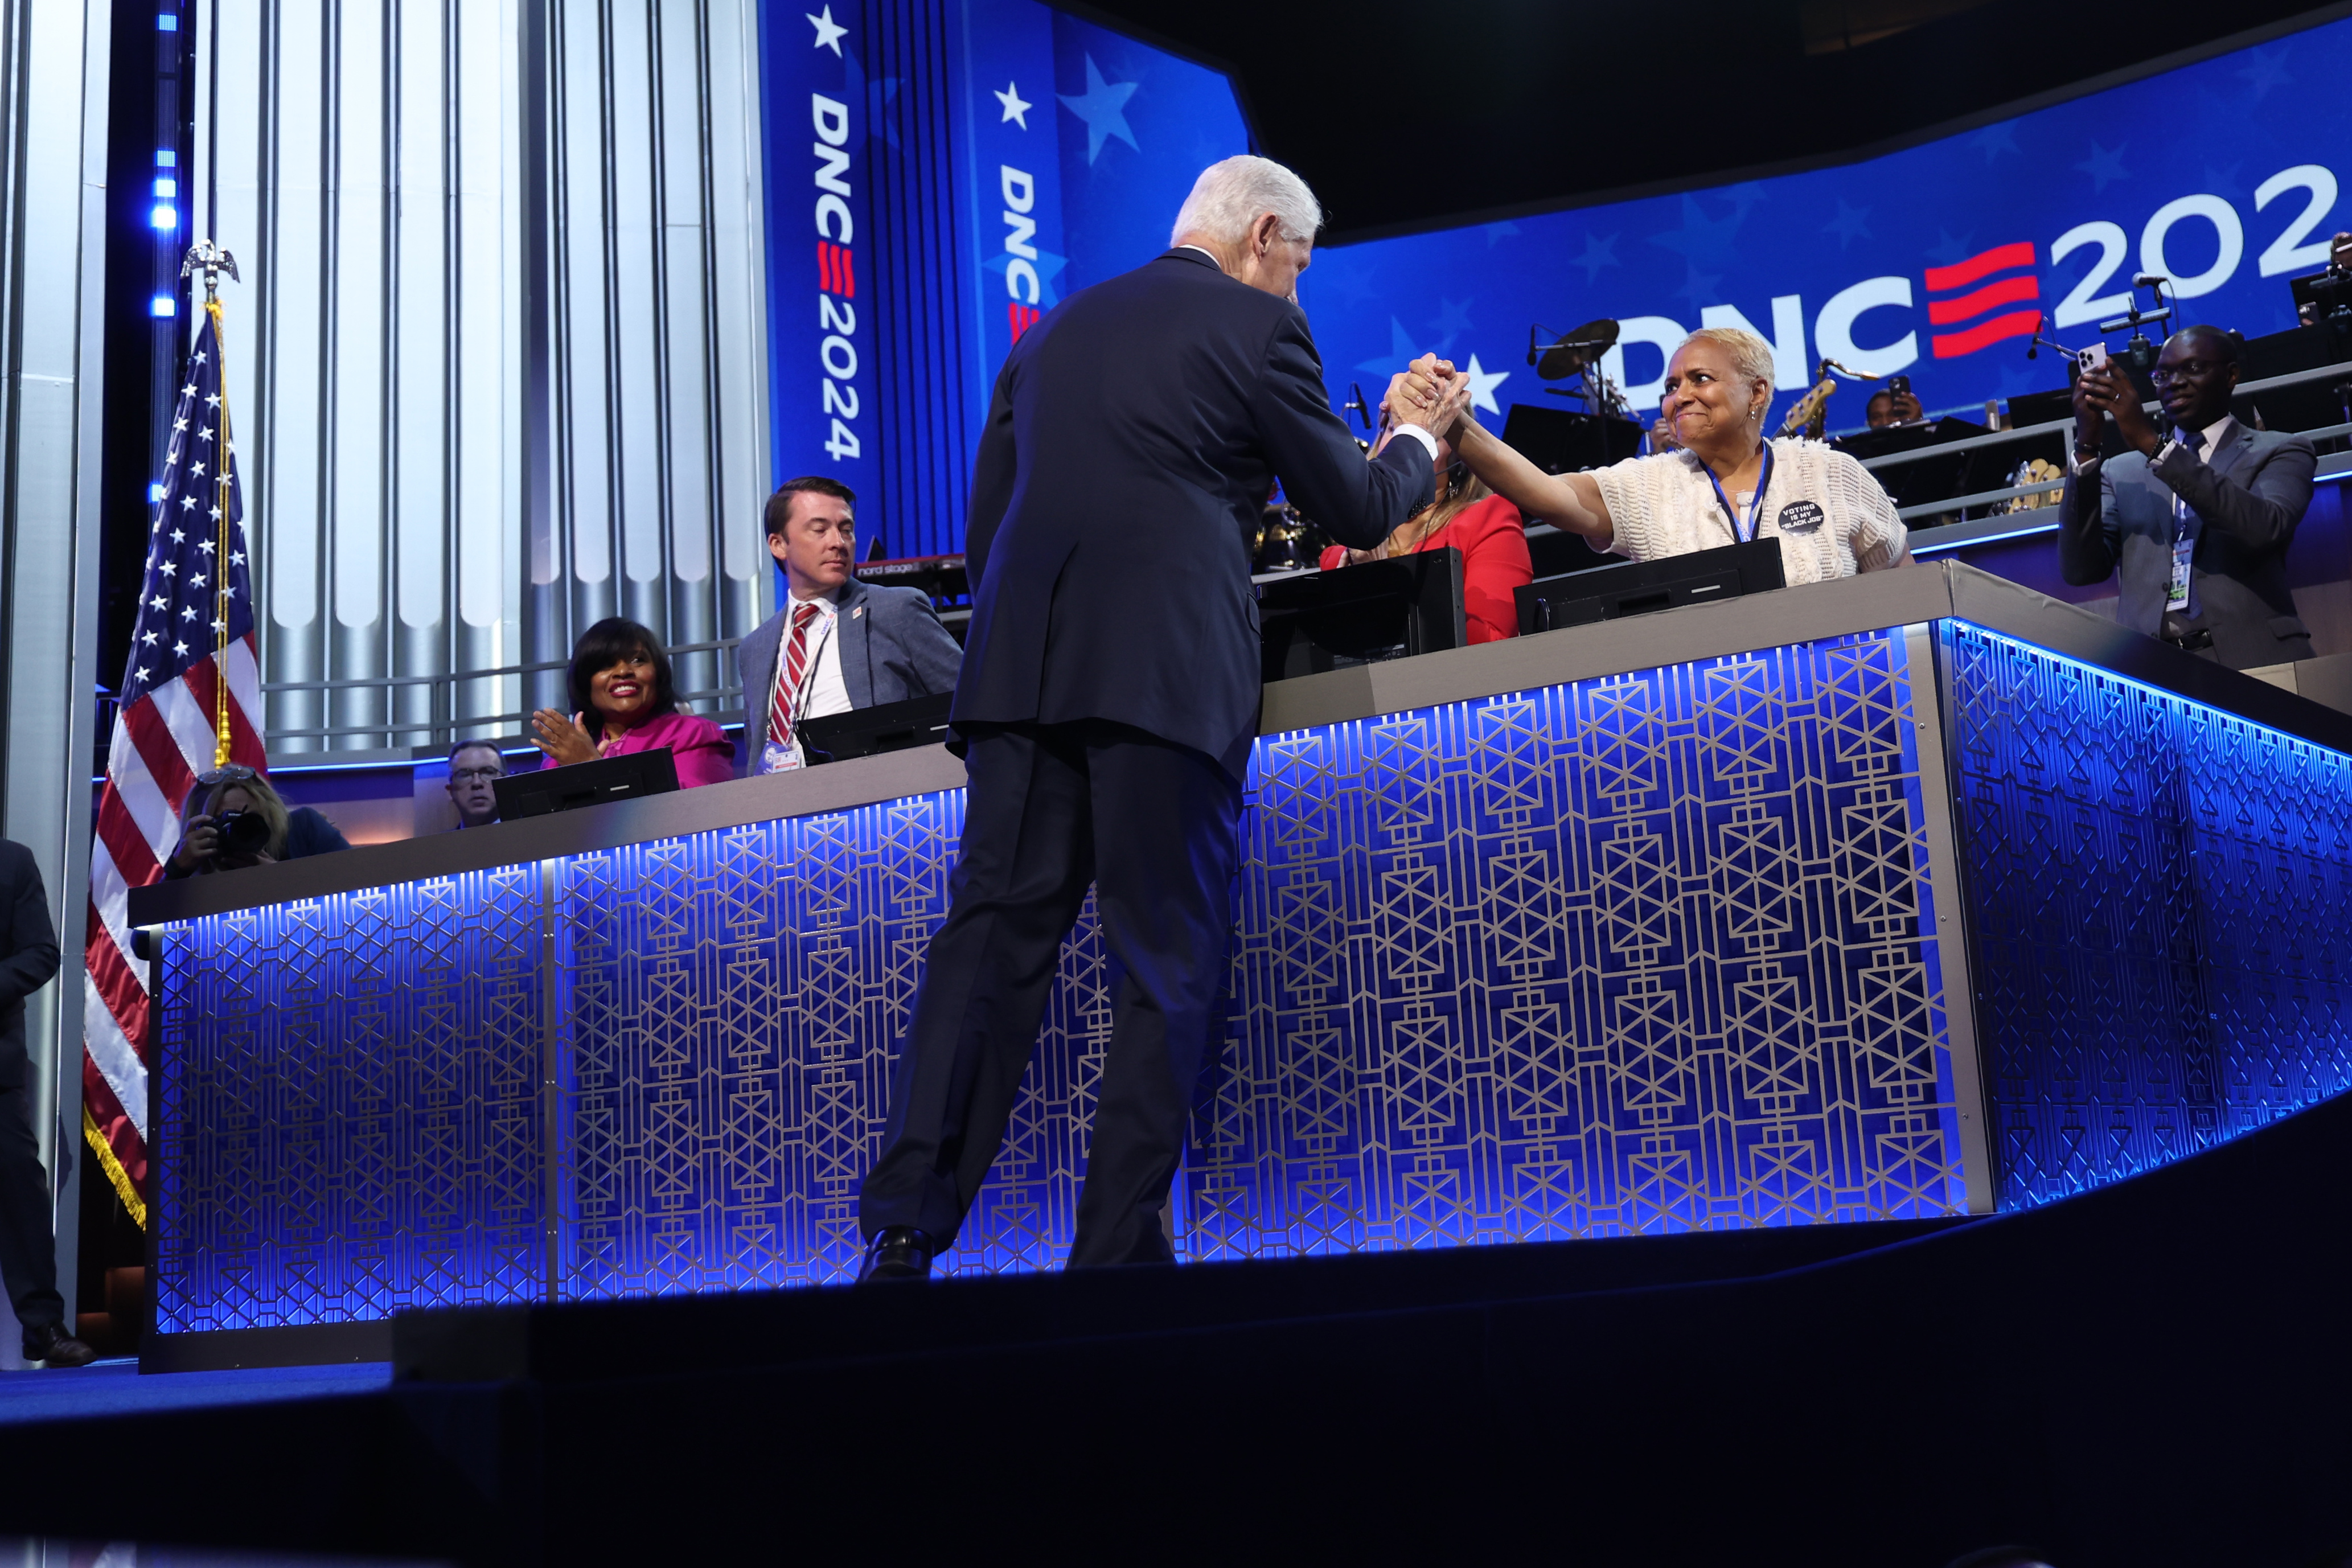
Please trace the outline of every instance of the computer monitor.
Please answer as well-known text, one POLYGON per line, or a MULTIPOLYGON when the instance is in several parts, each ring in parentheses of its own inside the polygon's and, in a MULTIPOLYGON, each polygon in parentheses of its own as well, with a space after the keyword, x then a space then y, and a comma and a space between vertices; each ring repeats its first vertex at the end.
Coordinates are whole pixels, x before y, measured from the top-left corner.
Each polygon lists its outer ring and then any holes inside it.
POLYGON ((667 746, 604 757, 583 763, 503 776, 492 782, 500 819, 508 822, 619 800, 675 791, 678 787, 673 752, 667 746))
POLYGON ((1259 603, 1263 680, 1271 681, 1460 647, 1466 641, 1462 552, 1449 548, 1318 572, 1301 573, 1261 584, 1259 603))
POLYGON ((1630 419, 1515 402, 1507 414, 1502 440, 1546 473, 1558 474, 1609 466, 1638 454, 1644 431, 1641 425, 1630 419))
POLYGON ((1521 635, 1619 618, 1691 604, 1710 603, 1785 586, 1785 576, 1778 541, 1769 538, 1646 562, 1621 563, 1536 581, 1515 590, 1521 635))
POLYGON ((803 720, 799 732, 806 762, 815 764, 940 742, 946 739, 954 693, 946 692, 803 720))

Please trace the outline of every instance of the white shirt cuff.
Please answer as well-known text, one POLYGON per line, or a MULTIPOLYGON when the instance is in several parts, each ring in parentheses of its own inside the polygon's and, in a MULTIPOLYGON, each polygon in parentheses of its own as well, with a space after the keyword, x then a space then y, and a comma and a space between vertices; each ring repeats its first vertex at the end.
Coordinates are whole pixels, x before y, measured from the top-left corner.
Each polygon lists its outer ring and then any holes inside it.
POLYGON ((1395 426, 1397 434, 1415 438, 1425 448, 1433 464, 1438 455, 1438 444, 1436 438, 1425 429, 1416 425, 1404 424, 1395 426))

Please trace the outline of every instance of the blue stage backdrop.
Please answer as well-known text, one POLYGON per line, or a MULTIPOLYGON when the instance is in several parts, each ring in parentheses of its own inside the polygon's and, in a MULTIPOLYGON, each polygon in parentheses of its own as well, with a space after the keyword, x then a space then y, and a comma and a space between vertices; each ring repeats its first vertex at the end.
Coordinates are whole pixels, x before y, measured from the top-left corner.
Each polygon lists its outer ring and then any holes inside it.
MULTIPOLYGON (((2352 225, 2337 189, 2352 152, 2352 20, 2343 20, 1890 154, 1812 172, 1326 249, 1301 282, 1336 401, 1352 379, 1370 391, 1417 353, 1434 349, 1475 368, 1479 408, 1499 415, 1514 401, 1580 406, 1546 396, 1525 360, 1531 323, 1564 330, 1600 316, 1621 320, 1624 338, 1607 366, 1638 410, 1656 407, 1666 352, 1701 325, 1748 326, 1773 342, 1781 390, 1802 388, 1822 355, 1868 374, 1906 373, 1929 410, 1963 411, 1990 400, 2066 384, 2058 360, 2024 358, 2039 313, 2048 311, 2056 340, 2079 347, 2123 309, 2135 272, 2170 276, 2186 316, 2260 335, 2294 325, 2288 277, 2321 268, 2330 234, 2352 225)), ((1832 403, 1832 428, 1861 426, 1863 398, 1851 391, 1832 403)))
POLYGON ((776 477, 834 476, 858 492, 861 530, 900 557, 960 550, 972 451, 997 372, 1016 336, 1068 292, 1140 264, 1165 248, 1172 218, 1202 166, 1250 148, 1239 106, 1223 75, 1027 0, 834 0, 813 14, 796 0, 761 8, 761 63, 772 421, 776 477))

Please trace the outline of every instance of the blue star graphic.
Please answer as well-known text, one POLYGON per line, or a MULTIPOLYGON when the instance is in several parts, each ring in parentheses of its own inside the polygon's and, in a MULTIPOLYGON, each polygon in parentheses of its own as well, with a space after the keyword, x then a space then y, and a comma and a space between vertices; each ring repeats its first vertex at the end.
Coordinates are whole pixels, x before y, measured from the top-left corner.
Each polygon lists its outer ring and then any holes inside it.
POLYGON ((1404 369, 1417 355, 1413 341, 1397 318, 1391 316, 1391 349, 1386 357, 1378 356, 1357 363, 1354 368, 1360 371, 1380 374, 1390 374, 1404 369))
POLYGON ((1583 268, 1587 272, 1588 285, 1593 282, 1599 270, 1606 267, 1616 267, 1623 265, 1614 254, 1614 247, 1621 236, 1614 233, 1605 238, 1597 238, 1588 232, 1585 237, 1583 254, 1570 259, 1569 264, 1583 268))
POLYGON ((2234 163, 2223 168, 2218 168, 2210 163, 2205 165, 2204 190, 2219 193, 2235 193, 2239 188, 2237 183, 2239 172, 2242 166, 2242 163, 2234 163))
POLYGON ((2089 158, 2073 166, 2092 177, 2095 183, 2095 192, 2103 192, 2107 184, 2129 178, 2128 173, 2122 167, 2121 157, 2129 145, 2126 142, 2110 152, 2093 141, 2089 158))
POLYGON ((1695 266, 1688 269, 1685 285, 1675 297, 1688 300, 1696 310, 1716 300, 1716 287, 1721 280, 1721 275, 1702 273, 1695 266))
POLYGON ((1490 250, 1501 238, 1517 236, 1520 232, 1518 226, 1509 221, 1501 221, 1483 226, 1490 250))
POLYGON ((2259 100, 2271 87, 2291 80, 2284 67, 2289 46, 2282 45, 2270 51, 2256 50, 2249 52, 2250 64, 2235 73, 2252 86, 2254 97, 2259 100))
POLYGON ((869 138, 878 136, 895 149, 900 145, 895 118, 889 111, 900 86, 900 79, 893 78, 867 81, 858 57, 849 55, 845 59, 845 96, 854 103, 863 100, 866 110, 869 138))
POLYGON ((1651 236, 1649 241, 1681 255, 1691 265, 1730 259, 1736 231, 1739 224, 1741 213, 1721 219, 1710 219, 1694 196, 1686 195, 1681 198, 1682 227, 1651 236))
MULTIPOLYGON (((1061 298, 1054 284, 1067 264, 1067 258, 1039 247, 1033 265, 1039 278, 1040 294, 1036 308, 1041 310, 1052 308, 1061 298)), ((1007 271, 1012 258, 1001 252, 983 262, 983 268, 1002 276, 1007 271)))
POLYGON ((1370 268, 1356 265, 1340 263, 1336 271, 1330 270, 1332 263, 1317 264, 1313 274, 1320 274, 1322 281, 1331 286, 1337 299, 1342 305, 1352 308, 1378 292, 1370 279, 1370 268))
POLYGON ((1750 208, 1769 198, 1769 194, 1761 184, 1750 181, 1727 187, 1717 194, 1734 204, 1734 222, 1744 219, 1750 208))
POLYGON ((1115 84, 1106 82, 1090 54, 1085 58, 1087 90, 1080 95, 1056 94, 1060 101, 1088 127, 1088 163, 1093 165, 1107 138, 1116 137, 1139 152, 1139 147, 1124 114, 1124 106, 1136 91, 1139 84, 1131 81, 1115 84))
POLYGON ((2014 121, 2001 121, 1981 131, 1971 139, 1971 145, 1984 153, 1986 163, 1990 165, 2002 152, 2021 154, 2021 151, 2014 142, 2014 121))
POLYGON ((1449 342, 1453 336, 1469 329, 1472 324, 1466 313, 1469 300, 1458 302, 1441 298, 1441 310, 1437 320, 1431 324, 1430 330, 1434 332, 1446 335, 1449 342))
POLYGON ((1841 251, 1844 250, 1854 237, 1872 238, 1865 221, 1871 208, 1855 208, 1841 198, 1837 202, 1838 214, 1832 221, 1822 226, 1822 232, 1836 235, 1841 238, 1841 251))
POLYGON ((1971 247, 1976 231, 1972 230, 1967 235, 1955 238, 1939 226, 1937 242, 1924 252, 1928 260, 1948 267, 1961 260, 1973 253, 1971 247))

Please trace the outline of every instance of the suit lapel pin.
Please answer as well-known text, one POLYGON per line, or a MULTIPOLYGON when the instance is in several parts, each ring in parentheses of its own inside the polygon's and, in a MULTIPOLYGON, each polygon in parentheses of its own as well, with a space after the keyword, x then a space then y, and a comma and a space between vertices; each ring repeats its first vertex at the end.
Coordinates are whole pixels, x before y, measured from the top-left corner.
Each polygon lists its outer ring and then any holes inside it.
POLYGON ((863 616, 863 606, 859 606, 853 609, 851 618, 856 619, 863 616))

